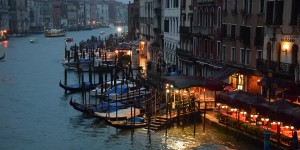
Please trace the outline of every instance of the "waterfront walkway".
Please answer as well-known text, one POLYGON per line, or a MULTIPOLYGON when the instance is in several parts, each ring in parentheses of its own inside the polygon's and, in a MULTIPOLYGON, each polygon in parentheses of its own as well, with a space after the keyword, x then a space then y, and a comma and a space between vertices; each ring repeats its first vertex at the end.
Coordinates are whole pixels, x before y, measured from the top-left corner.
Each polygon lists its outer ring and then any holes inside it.
MULTIPOLYGON (((222 129, 232 131, 232 134, 236 134, 237 136, 237 138, 242 138, 258 142, 263 145, 264 143, 264 136, 263 132, 267 129, 261 127, 253 128, 250 130, 244 128, 243 129, 241 124, 247 124, 249 123, 241 122, 240 126, 239 124, 239 129, 231 125, 233 124, 221 122, 218 118, 219 113, 214 110, 208 110, 206 114, 206 123, 212 126, 215 126, 222 129), (255 132, 251 131, 252 130, 256 130, 255 132)), ((274 138, 273 139, 271 134, 271 145, 272 149, 282 150, 286 150, 291 149, 292 145, 292 139, 285 139, 285 141, 282 141, 278 142, 278 139, 274 138)), ((300 148, 299 146, 298 150, 300 148)))

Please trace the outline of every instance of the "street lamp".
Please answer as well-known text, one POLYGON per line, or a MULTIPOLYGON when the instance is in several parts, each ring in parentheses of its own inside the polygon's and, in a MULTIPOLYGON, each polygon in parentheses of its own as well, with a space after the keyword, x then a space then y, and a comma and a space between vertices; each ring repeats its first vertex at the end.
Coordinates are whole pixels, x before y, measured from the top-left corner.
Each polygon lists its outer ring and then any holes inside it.
POLYGON ((117 30, 119 37, 120 35, 119 34, 121 33, 122 29, 121 27, 118 27, 117 30))

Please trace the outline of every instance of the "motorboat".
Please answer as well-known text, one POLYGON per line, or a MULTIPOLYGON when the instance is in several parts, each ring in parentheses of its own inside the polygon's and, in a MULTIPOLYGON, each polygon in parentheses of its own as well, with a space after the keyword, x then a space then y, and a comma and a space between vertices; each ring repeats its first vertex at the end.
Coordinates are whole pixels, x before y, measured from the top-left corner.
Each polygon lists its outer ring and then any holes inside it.
POLYGON ((38 42, 37 38, 30 38, 29 42, 32 44, 37 43, 38 42))

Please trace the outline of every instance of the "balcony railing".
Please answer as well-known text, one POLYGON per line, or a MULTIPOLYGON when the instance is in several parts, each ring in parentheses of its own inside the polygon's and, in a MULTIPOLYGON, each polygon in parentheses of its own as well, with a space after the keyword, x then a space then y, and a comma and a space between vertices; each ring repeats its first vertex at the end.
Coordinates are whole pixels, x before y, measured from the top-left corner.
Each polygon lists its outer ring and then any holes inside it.
POLYGON ((284 63, 282 62, 272 61, 260 59, 257 59, 256 68, 261 71, 271 71, 269 70, 273 71, 273 73, 288 75, 289 75, 293 76, 295 71, 295 64, 284 63))
POLYGON ((176 51, 176 54, 180 56, 192 58, 193 56, 193 55, 192 51, 187 50, 178 48, 176 51))
POLYGON ((190 27, 180 26, 179 32, 181 33, 188 34, 190 33, 190 27))

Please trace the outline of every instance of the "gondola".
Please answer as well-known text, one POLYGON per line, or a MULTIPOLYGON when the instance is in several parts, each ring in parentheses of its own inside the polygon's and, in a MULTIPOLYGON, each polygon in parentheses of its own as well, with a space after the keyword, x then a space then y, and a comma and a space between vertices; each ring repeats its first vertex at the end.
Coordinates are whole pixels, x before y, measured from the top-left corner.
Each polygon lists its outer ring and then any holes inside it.
POLYGON ((5 58, 5 54, 4 52, 3 56, 0 57, 0 60, 3 60, 5 58))
POLYGON ((121 129, 128 130, 134 128, 139 128, 146 127, 147 125, 147 121, 142 117, 135 116, 135 117, 125 120, 117 121, 112 121, 108 119, 105 119, 106 124, 107 124, 116 128, 121 129))
POLYGON ((106 112, 110 111, 108 112, 116 111, 116 106, 118 106, 118 109, 124 108, 125 106, 125 105, 120 103, 116 104, 114 103, 102 102, 99 104, 81 104, 76 102, 72 100, 72 97, 69 103, 74 109, 87 114, 92 115, 95 111, 100 112, 106 112))
POLYGON ((85 91, 89 91, 97 87, 97 84, 92 84, 88 82, 84 82, 85 87, 83 88, 81 83, 79 84, 67 85, 63 85, 60 80, 59 86, 64 89, 70 92, 80 92, 84 90, 85 91))
POLYGON ((101 112, 95 111, 93 115, 97 118, 104 119, 108 119, 112 121, 123 120, 127 120, 128 118, 132 118, 135 113, 135 116, 137 116, 141 115, 141 110, 139 108, 129 107, 127 108, 118 109, 120 108, 116 109, 118 110, 107 112, 101 112))

